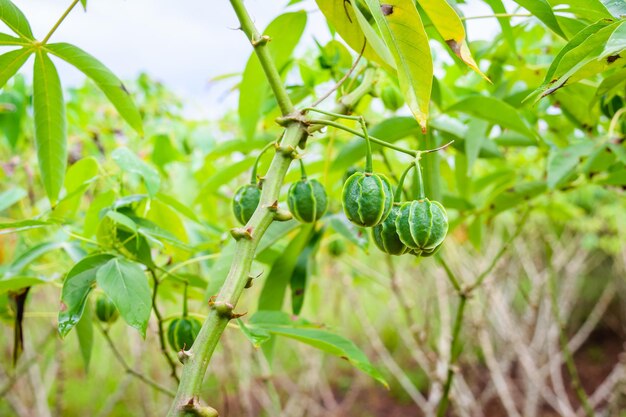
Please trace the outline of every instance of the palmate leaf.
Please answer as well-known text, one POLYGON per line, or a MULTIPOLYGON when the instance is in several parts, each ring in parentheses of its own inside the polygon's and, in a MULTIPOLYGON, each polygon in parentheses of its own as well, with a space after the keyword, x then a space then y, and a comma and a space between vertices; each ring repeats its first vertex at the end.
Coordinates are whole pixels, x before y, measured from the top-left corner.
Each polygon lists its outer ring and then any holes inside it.
POLYGON ((76 46, 66 43, 46 44, 46 50, 67 62, 82 72, 94 82, 106 96, 122 117, 131 127, 141 135, 143 134, 142 118, 130 94, 118 77, 113 74, 110 70, 94 57, 76 46))
POLYGON ((400 87, 407 103, 411 111, 423 130, 426 129, 428 117, 430 97, 432 88, 433 66, 427 34, 413 0, 391 0, 381 4, 380 0, 365 0, 379 28, 383 39, 391 51, 397 68, 400 87))
POLYGON ((466 36, 465 29, 461 20, 454 9, 450 6, 446 0, 418 0, 419 5, 426 13, 439 33, 453 52, 464 62, 471 68, 487 80, 489 80, 478 67, 472 56, 466 41, 466 36))
POLYGON ((34 36, 31 29, 29 22, 19 8, 18 8, 9 0, 0 0, 0 20, 4 22, 7 26, 22 38, 30 40, 34 40, 34 36))
POLYGON ((53 205, 56 201, 64 181, 67 162, 66 124, 65 107, 61 85, 56 68, 45 52, 40 50, 36 52, 33 81, 33 103, 35 127, 35 138, 41 177, 48 197, 53 205))
POLYGON ((23 39, 17 38, 8 34, 0 33, 0 45, 5 46, 24 46, 28 45, 28 42, 23 39))

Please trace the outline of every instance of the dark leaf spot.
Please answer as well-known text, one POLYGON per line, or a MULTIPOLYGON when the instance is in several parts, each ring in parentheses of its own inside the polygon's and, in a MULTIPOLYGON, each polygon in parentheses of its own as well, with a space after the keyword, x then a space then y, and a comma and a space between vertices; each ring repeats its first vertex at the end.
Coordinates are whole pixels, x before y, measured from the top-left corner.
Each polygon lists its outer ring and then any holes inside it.
POLYGON ((607 63, 611 64, 612 63, 616 61, 618 59, 622 57, 618 54, 615 55, 612 55, 607 57, 607 63))
POLYGON ((387 16, 392 14, 393 12, 393 6, 388 4, 382 4, 381 6, 381 10, 384 16, 387 16))
POLYGON ((120 87, 126 94, 130 94, 128 90, 126 88, 124 84, 120 84, 120 87))

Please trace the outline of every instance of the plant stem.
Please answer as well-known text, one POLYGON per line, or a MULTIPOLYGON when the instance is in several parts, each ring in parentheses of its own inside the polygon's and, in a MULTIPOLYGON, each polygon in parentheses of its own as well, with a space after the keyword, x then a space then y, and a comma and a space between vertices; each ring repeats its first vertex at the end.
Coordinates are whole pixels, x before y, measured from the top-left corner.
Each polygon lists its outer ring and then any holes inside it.
POLYGON ((271 142, 267 144, 261 149, 261 150, 255 161, 251 174, 250 183, 254 185, 257 183, 257 177, 258 165, 262 156, 264 155, 267 150, 275 146, 276 142, 271 142))
MULTIPOLYGON (((364 134, 358 131, 345 126, 339 123, 330 120, 324 119, 311 119, 307 120, 312 124, 317 125, 322 125, 334 127, 338 129, 342 130, 360 137, 365 138, 364 134)), ((369 136, 369 141, 396 151, 407 154, 416 158, 418 151, 411 150, 392 144, 380 139, 376 138, 372 136, 369 136)))
POLYGON ((157 320, 158 328, 158 334, 161 352, 166 359, 170 368, 172 377, 177 383, 180 382, 179 378, 177 374, 177 369, 176 365, 168 353, 164 335, 163 320, 162 316, 158 308, 156 300, 157 298, 159 282, 155 271, 151 268, 147 270, 149 271, 153 279, 153 283, 152 306, 155 316, 157 320))
POLYGON ((51 37, 65 19, 73 9, 79 2, 81 0, 74 0, 59 19, 58 20, 45 37, 41 42, 41 44, 46 44, 51 37))
POLYGON ((414 162, 418 183, 419 188, 418 199, 419 200, 421 201, 425 199, 425 191, 421 166, 420 162, 421 154, 420 155, 419 153, 414 162))
POLYGON ((284 88, 282 80, 269 51, 267 44, 270 39, 266 36, 262 36, 256 28, 248 12, 243 3, 243 0, 229 0, 232 6, 240 23, 242 30, 250 41, 258 57, 266 77, 275 96, 279 107, 284 116, 293 112, 294 108, 286 89, 284 88))
POLYGON ((455 320, 452 339, 450 346, 450 360, 448 366, 447 377, 444 386, 442 398, 437 409, 437 417, 442 417, 445 415, 449 401, 449 396, 454 376, 454 372, 453 368, 460 353, 458 346, 460 342, 460 332, 462 325, 468 295, 460 293, 460 300, 455 320))
POLYGON ((97 327, 99 328, 117 360, 122 366, 126 372, 134 376, 142 381, 148 385, 165 394, 171 397, 175 397, 175 393, 159 384, 141 373, 131 368, 126 361, 121 353, 117 349, 107 330, 102 327, 98 322, 97 327))
POLYGON ((300 170, 301 172, 301 177, 302 179, 306 179, 307 177, 304 164, 302 160, 303 159, 299 159, 300 170))
POLYGON ((398 187, 397 185, 396 191, 394 195, 394 202, 399 203, 401 199, 403 191, 403 185, 406 177, 411 169, 415 167, 415 164, 411 163, 404 171, 401 176, 398 182, 398 187))

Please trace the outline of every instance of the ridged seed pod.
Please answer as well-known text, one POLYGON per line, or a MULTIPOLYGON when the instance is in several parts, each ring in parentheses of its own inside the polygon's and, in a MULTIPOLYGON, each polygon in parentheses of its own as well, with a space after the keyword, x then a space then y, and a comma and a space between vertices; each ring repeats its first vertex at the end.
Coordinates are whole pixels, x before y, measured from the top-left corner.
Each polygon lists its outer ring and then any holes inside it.
POLYGON ((182 349, 189 350, 201 328, 201 323, 195 319, 187 317, 184 317, 173 320, 168 327, 168 340, 170 345, 175 351, 179 351, 182 349))
POLYGON ((96 301, 96 315, 98 319, 102 322, 108 323, 112 323, 116 321, 119 315, 119 313, 112 300, 108 296, 104 295, 99 295, 96 301))
POLYGON ((372 229, 372 236, 377 247, 384 252, 393 255, 401 255, 407 252, 408 248, 400 239, 397 233, 396 226, 396 219, 400 212, 400 205, 395 202, 388 216, 383 222, 372 229))
POLYGON ((251 184, 246 184, 237 189, 233 198, 232 205, 234 216, 243 226, 250 220, 260 201, 261 190, 257 185, 251 184))
POLYGON ((288 203, 289 209, 294 217, 301 222, 306 223, 312 223, 321 218, 326 211, 328 205, 326 192, 322 184, 318 181, 314 179, 309 180, 305 178, 291 185, 288 192, 288 203))
POLYGON ((426 256, 421 253, 433 253, 444 240, 448 230, 448 221, 445 209, 439 202, 425 200, 413 201, 404 203, 400 208, 400 213, 396 220, 396 227, 400 239, 405 245, 414 250, 420 252, 419 256, 426 256))
POLYGON ((345 182, 342 193, 342 201, 345 214, 350 221, 359 226, 366 227, 373 227, 385 220, 390 212, 393 200, 393 195, 391 186, 387 178, 383 175, 368 173, 357 172, 350 176, 345 182))

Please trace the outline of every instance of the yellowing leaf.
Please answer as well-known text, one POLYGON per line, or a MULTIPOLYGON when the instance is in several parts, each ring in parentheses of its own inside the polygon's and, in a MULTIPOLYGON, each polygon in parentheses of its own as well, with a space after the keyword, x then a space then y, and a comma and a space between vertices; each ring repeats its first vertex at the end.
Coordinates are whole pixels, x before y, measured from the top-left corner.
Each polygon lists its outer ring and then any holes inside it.
POLYGON ((404 96, 411 111, 424 131, 426 127, 428 118, 430 97, 432 88, 433 66, 428 39, 420 16, 412 0, 390 0, 383 3, 379 0, 365 0, 379 28, 383 39, 389 48, 396 64, 400 86, 404 96))
POLYGON ((478 67, 472 56, 466 41, 466 35, 464 27, 461 20, 453 8, 444 0, 418 0, 419 4, 424 10, 433 23, 436 29, 454 53, 471 68, 483 77, 484 79, 489 80, 478 67))
POLYGON ((365 39, 367 38, 367 43, 363 52, 363 57, 370 61, 376 62, 384 66, 394 66, 392 57, 385 45, 375 32, 369 25, 356 6, 355 2, 350 2, 341 0, 316 0, 318 6, 326 18, 333 26, 342 39, 356 52, 360 52, 363 47, 365 39), (350 3, 355 6, 351 7, 350 3))

